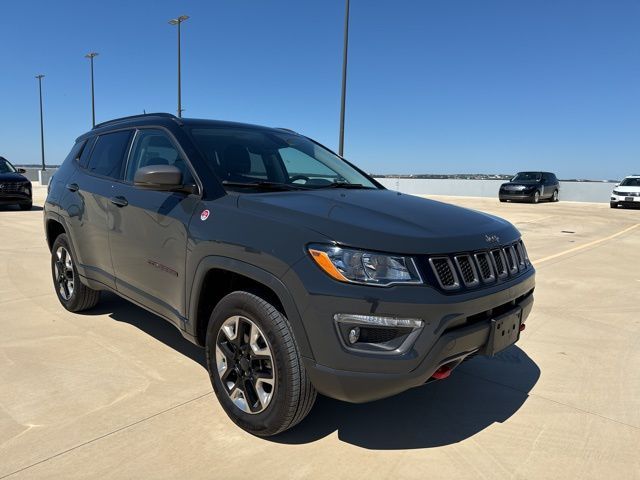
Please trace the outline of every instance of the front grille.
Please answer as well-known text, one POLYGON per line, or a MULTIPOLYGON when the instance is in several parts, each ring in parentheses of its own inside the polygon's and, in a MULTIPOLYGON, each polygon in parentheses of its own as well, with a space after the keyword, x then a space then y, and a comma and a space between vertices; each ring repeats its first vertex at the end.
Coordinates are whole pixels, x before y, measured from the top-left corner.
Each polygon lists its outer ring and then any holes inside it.
POLYGON ((0 184, 0 193, 23 193, 23 185, 18 183, 4 183, 0 184))
POLYGON ((476 288, 481 284, 489 284, 515 276, 531 267, 523 241, 519 241, 500 248, 484 251, 446 255, 441 255, 428 258, 431 270, 441 288, 448 291, 455 290, 476 288))

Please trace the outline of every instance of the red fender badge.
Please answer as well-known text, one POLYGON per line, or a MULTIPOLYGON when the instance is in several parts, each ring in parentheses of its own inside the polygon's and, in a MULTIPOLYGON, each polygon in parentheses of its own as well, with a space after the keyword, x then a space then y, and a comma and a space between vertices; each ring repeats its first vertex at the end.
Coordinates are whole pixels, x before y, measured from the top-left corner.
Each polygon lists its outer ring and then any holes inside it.
POLYGON ((210 214, 210 211, 207 209, 206 209, 202 211, 200 217, 201 221, 203 221, 207 220, 210 214))

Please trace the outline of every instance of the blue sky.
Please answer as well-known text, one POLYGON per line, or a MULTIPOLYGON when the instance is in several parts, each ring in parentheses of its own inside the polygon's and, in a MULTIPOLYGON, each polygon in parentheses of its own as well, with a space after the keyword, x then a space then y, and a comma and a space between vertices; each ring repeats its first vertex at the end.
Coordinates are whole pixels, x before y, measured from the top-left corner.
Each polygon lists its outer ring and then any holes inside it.
MULTIPOLYGON (((345 156, 368 171, 379 173, 452 173, 463 172, 510 173, 527 168, 556 171, 560 177, 617 178, 640 170, 640 3, 636 0, 481 0, 352 0, 345 156)), ((166 20, 183 13, 192 16, 183 26, 183 105, 186 116, 225 119, 292 128, 337 149, 344 0, 250 0, 58 1, 3 0, 0 36, 0 154, 17 163, 39 163, 39 123, 36 73, 44 73, 45 137, 48 163, 60 163, 76 137, 91 127, 89 63, 83 56, 92 49, 100 53, 95 63, 97 121, 149 111, 176 111, 176 31, 166 20)))

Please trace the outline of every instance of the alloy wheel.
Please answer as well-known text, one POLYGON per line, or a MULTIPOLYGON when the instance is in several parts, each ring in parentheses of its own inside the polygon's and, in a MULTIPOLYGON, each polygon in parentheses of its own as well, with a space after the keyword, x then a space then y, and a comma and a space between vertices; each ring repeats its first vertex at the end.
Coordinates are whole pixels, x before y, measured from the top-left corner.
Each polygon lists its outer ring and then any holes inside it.
POLYGON ((273 355, 266 337, 260 328, 251 320, 243 316, 233 316, 224 321, 218 332, 216 343, 216 366, 218 375, 227 394, 233 403, 242 411, 249 414, 256 414, 265 410, 272 400, 275 388, 275 372, 273 355))
POLYGON ((59 292, 62 298, 67 301, 72 297, 74 290, 74 268, 72 259, 70 254, 64 247, 60 246, 55 253, 56 257, 54 265, 54 273, 59 292))

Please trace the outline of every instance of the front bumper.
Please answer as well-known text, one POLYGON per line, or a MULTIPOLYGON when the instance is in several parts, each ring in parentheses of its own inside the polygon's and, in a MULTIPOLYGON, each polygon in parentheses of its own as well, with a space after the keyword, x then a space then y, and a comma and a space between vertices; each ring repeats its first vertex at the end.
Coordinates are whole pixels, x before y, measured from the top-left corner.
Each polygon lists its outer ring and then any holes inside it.
POLYGON ((387 397, 427 382, 439 367, 446 364, 455 364, 476 353, 482 354, 491 330, 491 318, 514 309, 522 309, 521 322, 525 321, 532 309, 535 271, 532 267, 510 281, 464 293, 446 294, 428 286, 398 286, 387 288, 367 287, 336 282, 315 270, 309 271, 297 264, 283 279, 294 288, 293 297, 300 300, 299 309, 314 358, 303 358, 312 383, 320 393, 340 400, 359 403, 387 397), (336 313, 363 314, 423 319, 424 326, 412 345, 402 353, 385 354, 356 351, 346 348, 335 327, 333 318, 336 313), (316 285, 316 292, 296 291, 296 279, 301 285, 316 285))
POLYGON ((525 201, 533 199, 535 190, 531 191, 508 191, 500 190, 499 195, 500 200, 525 201))
POLYGON ((640 196, 627 196, 611 194, 610 203, 612 204, 626 206, 636 207, 640 208, 640 196))
POLYGON ((32 198, 31 194, 23 193, 12 193, 8 194, 0 193, 0 205, 6 205, 27 204, 32 202, 32 198))

